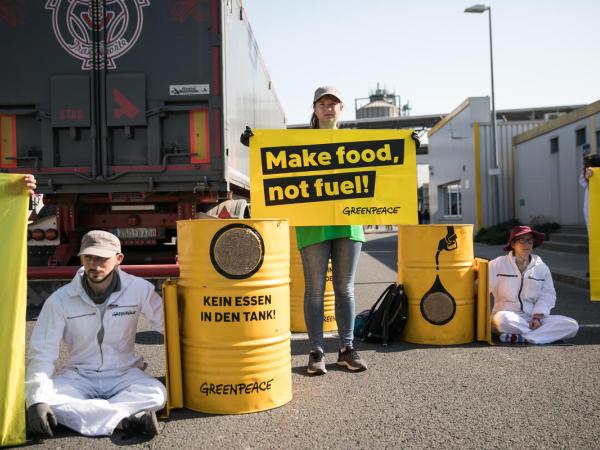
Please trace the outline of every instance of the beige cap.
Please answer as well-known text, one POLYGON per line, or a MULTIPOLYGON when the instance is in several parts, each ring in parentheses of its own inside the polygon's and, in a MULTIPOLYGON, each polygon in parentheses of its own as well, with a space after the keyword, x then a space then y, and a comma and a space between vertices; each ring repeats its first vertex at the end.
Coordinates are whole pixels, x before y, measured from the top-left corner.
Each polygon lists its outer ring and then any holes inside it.
POLYGON ((313 106, 321 97, 328 95, 332 96, 338 99, 342 104, 343 102, 342 97, 338 89, 332 86, 323 86, 317 88, 314 94, 313 106))
POLYGON ((84 235, 81 242, 81 247, 78 256, 85 255, 90 255, 102 257, 111 257, 121 252, 121 246, 119 238, 109 232, 100 230, 93 230, 84 235))

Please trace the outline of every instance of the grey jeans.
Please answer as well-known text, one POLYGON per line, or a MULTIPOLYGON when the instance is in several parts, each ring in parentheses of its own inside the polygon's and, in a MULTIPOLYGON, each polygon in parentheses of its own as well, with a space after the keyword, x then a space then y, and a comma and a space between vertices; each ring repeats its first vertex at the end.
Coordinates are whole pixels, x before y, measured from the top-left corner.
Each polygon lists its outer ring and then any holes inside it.
POLYGON ((354 288, 354 281, 356 269, 363 243, 344 238, 325 241, 305 247, 300 250, 305 281, 304 312, 311 350, 317 349, 324 350, 323 330, 324 310, 324 295, 328 262, 330 257, 332 262, 332 278, 335 296, 335 312, 340 344, 340 348, 353 346, 354 317, 355 313, 354 288))

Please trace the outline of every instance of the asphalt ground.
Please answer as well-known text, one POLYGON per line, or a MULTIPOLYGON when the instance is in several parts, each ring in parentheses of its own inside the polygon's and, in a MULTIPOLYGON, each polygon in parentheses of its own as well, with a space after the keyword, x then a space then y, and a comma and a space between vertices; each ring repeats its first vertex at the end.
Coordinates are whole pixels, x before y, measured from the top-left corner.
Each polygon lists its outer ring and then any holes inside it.
MULTIPOLYGON (((210 415, 182 409, 172 411, 170 418, 161 421, 161 434, 150 441, 118 432, 111 437, 83 438, 65 428, 58 428, 55 438, 28 442, 28 446, 56 449, 86 449, 126 446, 134 448, 224 449, 405 448, 548 448, 597 449, 600 442, 600 303, 590 303, 588 290, 557 282, 558 303, 554 313, 572 316, 582 325, 579 334, 566 345, 530 346, 490 346, 480 343, 436 347, 397 342, 385 348, 375 344, 358 343, 360 354, 369 363, 369 370, 361 373, 350 373, 336 366, 337 339, 334 335, 327 338, 326 357, 328 372, 325 376, 312 377, 305 375, 308 347, 305 334, 294 335, 291 345, 293 400, 284 406, 264 412, 239 415, 210 415)), ((357 311, 368 308, 387 284, 396 278, 396 237, 392 234, 369 234, 362 253, 356 281, 357 311)), ((157 377, 164 376, 164 356, 161 337, 141 321, 137 338, 138 348, 149 364, 148 372, 157 377)), ((28 312, 28 337, 34 324, 36 309, 28 312)))

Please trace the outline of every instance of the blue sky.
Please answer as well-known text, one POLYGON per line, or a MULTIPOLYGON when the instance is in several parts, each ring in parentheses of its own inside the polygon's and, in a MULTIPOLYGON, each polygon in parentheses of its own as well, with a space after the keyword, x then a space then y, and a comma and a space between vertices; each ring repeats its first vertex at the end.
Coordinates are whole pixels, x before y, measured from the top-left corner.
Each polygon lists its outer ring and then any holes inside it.
MULTIPOLYGON (((255 35, 290 124, 307 122, 311 112, 312 95, 317 85, 334 84, 344 93, 346 107, 341 120, 354 119, 354 98, 367 97, 378 83, 401 96, 402 103, 410 102, 412 115, 448 113, 469 96, 490 95, 488 14, 465 14, 463 9, 479 2, 470 0, 244 0, 244 5, 255 35)), ((492 8, 496 108, 502 109, 590 103, 600 98, 600 0, 497 0, 487 2, 492 8)))

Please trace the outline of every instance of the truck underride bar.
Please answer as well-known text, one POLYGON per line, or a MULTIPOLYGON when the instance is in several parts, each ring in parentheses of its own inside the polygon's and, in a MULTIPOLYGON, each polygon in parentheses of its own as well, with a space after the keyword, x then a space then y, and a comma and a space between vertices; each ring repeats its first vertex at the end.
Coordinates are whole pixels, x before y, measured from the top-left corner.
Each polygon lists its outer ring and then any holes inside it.
MULTIPOLYGON (((120 269, 130 274, 144 278, 160 278, 179 277, 179 264, 163 264, 161 265, 121 265, 120 269)), ((27 276, 29 280, 56 279, 72 279, 80 266, 52 266, 50 267, 28 267, 27 276)))

